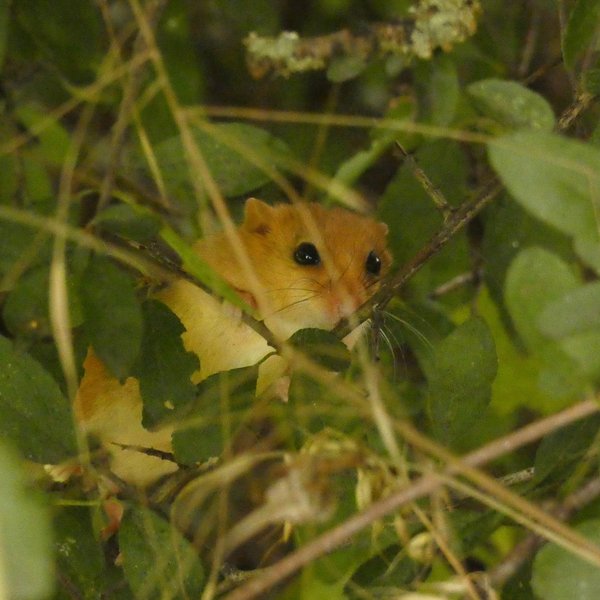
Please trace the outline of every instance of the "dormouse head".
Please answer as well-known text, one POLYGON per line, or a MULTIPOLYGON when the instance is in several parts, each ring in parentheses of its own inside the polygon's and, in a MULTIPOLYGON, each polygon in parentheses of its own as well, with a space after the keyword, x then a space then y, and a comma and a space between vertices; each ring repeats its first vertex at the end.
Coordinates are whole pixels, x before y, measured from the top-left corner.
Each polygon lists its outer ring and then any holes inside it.
POLYGON ((331 329, 342 319, 351 316, 378 288, 381 280, 389 270, 391 259, 386 242, 388 228, 385 224, 338 207, 326 208, 316 203, 284 204, 270 206, 259 200, 252 198, 246 202, 244 221, 239 231, 266 299, 269 313, 263 315, 266 324, 280 336, 287 337, 299 329, 309 327, 331 329))

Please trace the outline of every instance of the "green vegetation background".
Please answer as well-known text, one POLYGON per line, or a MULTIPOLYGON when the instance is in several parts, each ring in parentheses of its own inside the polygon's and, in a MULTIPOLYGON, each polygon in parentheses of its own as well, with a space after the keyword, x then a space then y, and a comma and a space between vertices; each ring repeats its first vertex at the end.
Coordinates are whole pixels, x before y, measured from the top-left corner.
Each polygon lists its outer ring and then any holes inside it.
MULTIPOLYGON (((221 419, 217 380, 197 389, 186 383, 196 364, 182 353, 179 324, 162 306, 147 300, 147 288, 159 278, 154 243, 160 238, 160 259, 177 250, 190 274, 222 294, 227 293, 190 257, 188 244, 208 227, 210 194, 187 145, 197 147, 234 216, 250 194, 275 203, 295 194, 326 203, 363 201, 389 226, 396 271, 432 246, 432 236, 450 226, 397 144, 409 152, 454 210, 472 202, 467 225, 451 234, 439 253, 427 258, 386 309, 380 365, 384 425, 367 399, 357 400, 368 367, 360 360, 337 356, 333 364, 354 395, 332 392, 301 373, 293 381, 289 405, 271 408, 291 464, 300 464, 303 449, 341 465, 313 483, 334 507, 328 520, 295 527, 290 545, 302 546, 370 505, 435 472, 443 470, 445 487, 380 519, 333 552, 322 552, 272 596, 290 598, 384 598, 417 590, 443 597, 593 599, 600 584, 600 550, 584 540, 600 543, 600 506, 593 492, 568 512, 571 527, 564 529, 486 482, 477 472, 446 471, 453 459, 439 448, 461 455, 501 438, 507 442, 488 470, 495 477, 526 473, 510 490, 551 510, 564 508, 577 492, 592 488, 598 477, 596 393, 600 372, 600 187, 598 31, 600 4, 597 0, 503 2, 483 1, 475 35, 426 61, 387 56, 363 63, 339 56, 326 71, 254 80, 246 67, 243 40, 252 31, 268 36, 292 29, 307 39, 350 27, 358 36, 372 23, 408 15, 409 1, 330 0, 319 2, 213 0, 154 3, 55 0, 5 1, 0 3, 0 433, 0 598, 213 598, 236 586, 237 566, 211 564, 212 551, 198 551, 169 523, 170 503, 123 492, 127 512, 116 537, 100 539, 105 523, 98 481, 53 485, 40 467, 77 457, 82 443, 73 425, 69 399, 76 390, 86 349, 91 343, 116 377, 138 376, 150 400, 175 389, 179 403, 212 398, 206 424, 175 442, 176 458, 184 465, 204 464, 227 447, 229 437, 209 425, 221 419), (514 438, 525 426, 573 407, 585 418, 541 429, 534 443, 520 447, 514 438), (149 14, 161 8, 147 23, 157 45, 143 43, 140 14, 149 14), (519 550, 532 531, 553 543, 519 550), (409 421, 428 437, 407 438, 409 421), (499 567, 517 565, 506 577, 499 567), (56 301, 63 289, 69 301, 56 301)), ((240 374, 233 424, 242 423, 253 410, 253 369, 240 374)), ((225 478, 212 486, 194 518, 219 529, 219 490, 231 484, 225 478)), ((336 341, 326 336, 299 345, 323 362, 336 341)), ((149 423, 165 417, 163 402, 148 403, 149 423)))

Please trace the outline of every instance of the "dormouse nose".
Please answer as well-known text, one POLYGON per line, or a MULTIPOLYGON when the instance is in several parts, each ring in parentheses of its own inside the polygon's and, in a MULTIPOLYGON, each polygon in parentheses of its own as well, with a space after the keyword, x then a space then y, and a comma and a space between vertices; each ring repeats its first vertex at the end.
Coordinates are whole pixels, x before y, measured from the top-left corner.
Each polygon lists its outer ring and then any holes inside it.
POLYGON ((366 295, 363 286, 352 282, 342 277, 336 281, 331 283, 330 303, 332 313, 336 315, 340 318, 346 318, 352 315, 366 300, 366 295))

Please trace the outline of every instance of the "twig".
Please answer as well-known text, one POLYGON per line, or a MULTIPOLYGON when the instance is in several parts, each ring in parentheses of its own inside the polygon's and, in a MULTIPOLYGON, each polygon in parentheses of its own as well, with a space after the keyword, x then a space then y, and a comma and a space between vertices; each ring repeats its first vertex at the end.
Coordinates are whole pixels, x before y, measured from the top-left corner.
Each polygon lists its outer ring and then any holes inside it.
MULTIPOLYGON (((113 132, 109 154, 108 167, 100 189, 100 196, 98 202, 97 211, 101 210, 108 204, 116 178, 122 153, 125 145, 125 135, 128 129, 134 107, 135 101, 143 81, 145 63, 138 64, 131 63, 130 76, 124 92, 117 119, 113 127, 113 132)), ((147 4, 147 21, 151 26, 155 25, 168 0, 155 0, 147 4)), ((139 31, 134 44, 133 55, 144 55, 148 49, 144 35, 139 31)))
POLYGON ((122 450, 134 451, 166 461, 173 463, 184 470, 186 467, 177 462, 172 452, 162 451, 154 448, 136 445, 125 444, 113 441, 112 444, 118 447, 122 450))
MULTIPOLYGON (((171 277, 187 280, 213 297, 221 301, 225 301, 225 299, 203 282, 184 269, 161 251, 157 245, 142 246, 146 250, 146 255, 150 255, 171 277)), ((277 350, 281 347, 281 343, 272 332, 268 329, 264 323, 246 312, 241 311, 240 319, 251 328, 264 338, 270 346, 277 350)))
MULTIPOLYGON (((566 31, 568 22, 567 11, 564 0, 558 0, 557 2, 559 22, 560 28, 560 39, 564 39, 564 35, 566 31)), ((567 69, 566 74, 573 90, 577 90, 577 80, 575 74, 571 70, 567 69)))
MULTIPOLYGON (((511 487, 521 483, 527 482, 532 480, 535 474, 534 467, 530 467, 517 472, 509 474, 498 479, 498 483, 505 487, 511 487)), ((459 493, 455 495, 455 502, 454 506, 458 506, 463 501, 473 497, 467 493, 459 493)))
POLYGON ((434 203, 436 207, 443 217, 445 224, 450 216, 456 210, 453 206, 449 204, 443 194, 435 184, 431 180, 412 155, 407 152, 400 142, 396 141, 396 145, 399 150, 412 171, 414 176, 434 203))
POLYGON ((183 109, 171 84, 166 67, 157 45, 153 31, 142 8, 141 0, 129 0, 132 10, 146 44, 152 50, 151 58, 161 90, 174 120, 178 128, 186 160, 190 169, 191 180, 200 208, 206 208, 206 202, 208 198, 223 228, 223 232, 232 249, 232 255, 238 262, 244 275, 248 278, 249 290, 257 299, 259 307, 269 305, 267 295, 260 283, 246 250, 241 242, 224 197, 211 172, 204 156, 195 140, 189 119, 189 113, 183 109))
MULTIPOLYGON (((332 551, 346 542, 358 532, 406 504, 429 494, 442 485, 443 481, 434 472, 424 476, 408 487, 404 488, 377 502, 297 550, 226 596, 224 600, 248 600, 255 598, 317 558, 332 551)), ((480 466, 502 455, 537 439, 558 428, 599 411, 600 407, 593 398, 582 402, 555 415, 538 421, 464 456, 461 463, 471 468, 480 466)), ((457 475, 459 471, 457 464, 448 464, 442 472, 445 476, 457 475)))
MULTIPOLYGON (((156 253, 136 251, 130 246, 123 246, 108 242, 84 230, 71 226, 67 223, 51 217, 43 217, 29 211, 19 209, 6 205, 0 205, 0 221, 4 220, 20 224, 35 230, 39 230, 57 236, 63 236, 68 240, 75 242, 81 246, 109 256, 134 269, 151 279, 158 280, 171 280, 176 276, 185 278, 214 297, 219 297, 216 293, 192 275, 184 271, 171 262, 167 262, 156 253)), ((250 315, 242 313, 241 320, 266 339, 267 343, 277 350, 281 344, 262 322, 255 319, 250 315)))
POLYGON ((532 480, 535 474, 535 470, 534 467, 529 467, 519 471, 505 476, 500 479, 501 483, 506 486, 513 486, 522 483, 527 482, 532 480))
MULTIPOLYGON (((410 260, 388 281, 384 284, 378 292, 357 311, 355 318, 360 322, 368 319, 373 309, 383 311, 385 307, 415 273, 422 268, 427 261, 441 250, 453 237, 459 231, 465 226, 486 206, 490 203, 501 190, 503 186, 493 179, 474 200, 466 202, 456 209, 444 225, 414 257, 410 260)), ((342 338, 350 332, 350 325, 344 320, 333 331, 342 338)))
POLYGON ((480 9, 479 0, 464 0, 449 2, 442 0, 420 0, 408 10, 410 16, 392 23, 371 23, 364 26, 359 33, 346 29, 327 35, 303 39, 295 32, 283 32, 276 38, 260 36, 253 32, 248 35, 244 41, 250 73, 258 79, 271 72, 286 77, 294 73, 325 69, 335 60, 343 57, 350 58, 363 63, 376 56, 396 55, 429 59, 438 47, 448 52, 454 45, 463 41, 475 32, 480 9))
POLYGON ((572 104, 565 110, 559 119, 557 127, 561 131, 567 130, 583 111, 587 109, 590 104, 595 97, 594 95, 584 90, 583 92, 579 93, 572 104))
POLYGON ((522 80, 521 84, 528 86, 533 83, 540 80, 543 77, 552 69, 561 65, 562 65, 562 57, 560 58, 553 59, 542 65, 536 69, 530 74, 522 80))
MULTIPOLYGON (((369 116, 334 113, 327 115, 327 124, 332 127, 344 127, 362 129, 386 130, 417 134, 429 137, 456 140, 460 142, 471 142, 477 144, 486 144, 493 138, 478 132, 444 126, 434 125, 427 123, 389 118, 376 118, 369 116)), ((323 114, 318 112, 287 111, 249 107, 204 105, 198 108, 190 107, 182 109, 191 118, 197 119, 211 117, 231 118, 270 123, 292 123, 296 125, 313 125, 320 126, 323 121, 323 114)))
POLYGON ((13 136, 8 140, 0 145, 0 156, 14 152, 34 139, 65 116, 73 111, 80 105, 97 96, 106 88, 126 74, 127 70, 136 65, 142 65, 150 58, 146 53, 132 58, 128 64, 115 67, 88 86, 80 89, 77 95, 73 96, 57 107, 51 110, 43 117, 28 127, 26 132, 13 136))
MULTIPOLYGON (((69 399, 74 400, 77 391, 78 381, 69 307, 69 292, 67 284, 67 235, 57 232, 54 237, 52 247, 52 257, 49 270, 48 298, 48 308, 51 328, 65 380, 69 399)), ((93 104, 85 106, 80 116, 61 170, 56 215, 57 221, 65 223, 68 219, 73 187, 73 178, 88 127, 93 114, 93 104)), ((82 449, 86 447, 80 434, 78 441, 82 449)))
POLYGON ((421 251, 403 267, 387 285, 383 286, 371 300, 373 305, 377 305, 380 309, 384 308, 403 286, 429 259, 440 251, 453 237, 459 231, 475 218, 483 208, 489 204, 502 189, 502 185, 493 179, 473 201, 462 204, 451 216, 443 227, 435 234, 421 251))
POLYGON ((68 576, 64 573, 57 566, 55 577, 63 592, 68 595, 71 600, 83 600, 84 596, 82 592, 68 576))
POLYGON ((429 295, 429 298, 434 299, 439 298, 466 285, 473 283, 480 280, 480 274, 472 271, 469 271, 458 275, 434 289, 429 295))
MULTIPOLYGON (((537 534, 530 534, 512 549, 510 554, 487 574, 490 582, 493 586, 501 586, 514 576, 539 548, 545 544, 546 540, 537 534)), ((583 487, 569 495, 561 505, 548 511, 561 520, 567 520, 576 512, 596 499, 600 496, 600 477, 596 477, 586 483, 583 487)))
POLYGON ((529 2, 530 7, 532 12, 529 26, 526 35, 520 62, 517 69, 517 73, 520 78, 524 77, 529 69, 532 60, 539 34, 539 28, 541 20, 541 12, 539 6, 534 2, 529 2))

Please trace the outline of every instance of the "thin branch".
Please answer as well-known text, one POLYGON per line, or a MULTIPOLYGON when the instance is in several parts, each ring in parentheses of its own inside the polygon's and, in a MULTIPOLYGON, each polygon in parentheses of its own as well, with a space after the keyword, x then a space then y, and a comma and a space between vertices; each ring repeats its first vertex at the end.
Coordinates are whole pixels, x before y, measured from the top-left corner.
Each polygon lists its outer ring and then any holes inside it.
MULTIPOLYGON (((441 138, 486 145, 493 138, 488 135, 463 129, 429 124, 415 121, 390 118, 376 118, 369 116, 342 114, 327 114, 327 124, 332 127, 345 127, 372 130, 386 130, 417 134, 434 138, 441 138)), ((214 106, 204 105, 198 108, 190 107, 182 110, 193 118, 217 117, 242 119, 252 121, 275 123, 288 123, 320 126, 323 121, 323 114, 315 112, 289 111, 236 106, 214 106)))
POLYGON ((526 482, 528 482, 532 480, 535 474, 535 470, 534 467, 528 467, 517 472, 509 474, 501 478, 500 481, 503 485, 508 486, 512 486, 526 482))
POLYGON ((470 284, 475 283, 481 279, 481 273, 470 271, 458 275, 437 287, 429 294, 429 298, 436 299, 463 287, 470 284))
MULTIPOLYGON (((66 262, 67 238, 65 234, 57 232, 54 237, 52 248, 52 257, 49 269, 49 282, 48 287, 50 324, 67 388, 69 400, 73 401, 77 392, 78 381, 69 306, 69 295, 67 283, 67 266, 66 262)), ((59 189, 56 213, 56 218, 59 222, 66 223, 68 219, 71 203, 74 173, 76 168, 87 130, 94 111, 94 105, 89 104, 83 110, 76 127, 60 174, 59 189)), ((87 448, 83 441, 83 436, 79 436, 80 447, 87 448)))
POLYGON ((595 96, 589 92, 583 91, 577 95, 574 101, 563 113, 559 119, 557 127, 561 131, 567 130, 580 115, 584 111, 588 108, 595 96))
MULTIPOLYGON (((397 428, 407 441, 429 453, 447 465, 446 470, 455 469, 450 475, 445 472, 437 475, 447 481, 449 476, 460 475, 475 484, 484 492, 480 497, 495 510, 503 513, 521 525, 527 527, 594 565, 600 567, 600 548, 577 532, 536 505, 525 498, 510 491, 495 479, 473 466, 472 462, 477 453, 471 453, 461 459, 442 446, 429 439, 409 423, 398 423, 397 428)), ((595 400, 590 400, 591 406, 586 409, 597 412, 600 408, 595 400)), ((455 484, 461 484, 458 479, 455 484)), ((500 448, 501 453, 506 452, 500 448)))
POLYGON ((346 29, 326 35, 310 38, 302 38, 295 32, 283 32, 277 37, 264 37, 252 32, 244 40, 249 70, 254 77, 259 78, 271 73, 287 77, 294 73, 327 69, 334 61, 346 58, 362 64, 376 57, 395 55, 411 58, 430 59, 436 49, 441 48, 446 52, 475 33, 481 8, 478 0, 419 0, 409 10, 409 16, 392 23, 367 23, 358 33, 346 29))
POLYGON ((538 41, 541 19, 541 12, 540 8, 536 2, 529 2, 531 13, 530 23, 525 38, 520 62, 517 69, 517 73, 520 78, 525 77, 530 67, 536 46, 538 41))
MULTIPOLYGON (((545 539, 535 534, 530 534, 512 549, 509 555, 500 563, 488 572, 489 583, 497 587, 501 586, 514 576, 531 558, 536 551, 546 543, 545 539)), ((588 481, 585 485, 568 496, 560 505, 548 511, 557 518, 564 521, 568 520, 573 514, 600 497, 600 476, 588 481)))
POLYGON ((104 74, 97 80, 88 86, 80 89, 78 94, 70 98, 57 107, 49 111, 46 116, 40 119, 27 128, 26 132, 12 137, 0 146, 0 156, 14 152, 34 139, 65 116, 73 111, 80 105, 96 97, 121 77, 125 75, 127 71, 137 65, 141 65, 150 59, 148 54, 135 56, 129 63, 117 67, 104 74))
MULTIPOLYGON (((303 546, 226 596, 224 600, 249 600, 259 596, 312 561, 334 550, 346 542, 358 532, 406 504, 428 495, 441 486, 443 482, 437 474, 433 473, 424 476, 408 487, 402 489, 379 501, 303 546)), ((595 400, 591 399, 582 402, 555 415, 538 421, 464 456, 460 464, 471 468, 480 466, 509 452, 538 439, 551 431, 599 411, 600 407, 595 400)), ((442 472, 445 477, 459 474, 461 468, 456 462, 446 466, 442 472)), ((593 557, 598 562, 600 554, 593 557)))
MULTIPOLYGON (((564 39, 565 32, 567 28, 568 18, 567 14, 568 14, 567 8, 564 0, 557 0, 557 5, 558 17, 560 28, 560 40, 564 39)), ((566 74, 573 90, 577 90, 577 80, 575 75, 570 69, 566 69, 566 74)))
MULTIPOLYGON (((215 292, 196 278, 171 263, 167 263, 155 253, 137 251, 111 243, 85 231, 71 226, 67 223, 51 217, 43 217, 32 212, 5 205, 0 205, 0 219, 19 224, 57 236, 64 236, 67 240, 75 242, 81 246, 109 256, 130 267, 151 279, 170 281, 174 276, 186 279, 213 296, 219 298, 215 292), (154 260, 148 258, 150 255, 154 260)), ((279 342, 262 322, 255 319, 250 315, 242 313, 241 319, 246 324, 264 337, 268 344, 276 349, 280 347, 279 342)))
MULTIPOLYGON (((383 311, 386 306, 412 276, 418 272, 430 259, 446 246, 453 236, 477 216, 481 210, 491 202, 501 190, 503 186, 493 179, 474 200, 465 202, 455 210, 443 226, 415 256, 404 265, 390 280, 386 282, 376 294, 355 313, 355 319, 360 322, 368 319, 373 310, 383 311)), ((334 329, 334 333, 342 337, 348 334, 350 330, 349 324, 345 320, 334 329)))
MULTIPOLYGON (((128 81, 125 87, 116 122, 113 127, 107 170, 101 186, 97 210, 101 210, 108 204, 113 189, 126 140, 125 136, 129 128, 136 98, 143 82, 146 63, 135 66, 133 62, 128 81)), ((147 21, 151 26, 155 26, 168 0, 155 0, 147 5, 147 21)), ((144 55, 148 49, 142 32, 138 32, 133 48, 133 55, 144 55)))
POLYGON ((439 188, 434 184, 412 155, 407 152, 400 142, 396 141, 396 145, 402 155, 412 171, 414 176, 434 203, 439 212, 442 214, 445 223, 449 218, 456 208, 450 205, 439 188))
POLYGON ((189 118, 190 114, 182 108, 170 81, 167 69, 157 45, 153 31, 146 18, 140 0, 130 0, 131 7, 146 44, 151 49, 151 58, 161 90, 174 120, 178 128, 196 197, 200 208, 206 208, 206 197, 210 201, 223 228, 223 232, 232 249, 232 254, 237 260, 249 284, 249 290, 257 300, 259 310, 268 309, 270 304, 268 296, 261 285, 247 252, 242 244, 222 193, 208 166, 205 157, 195 140, 189 118))

